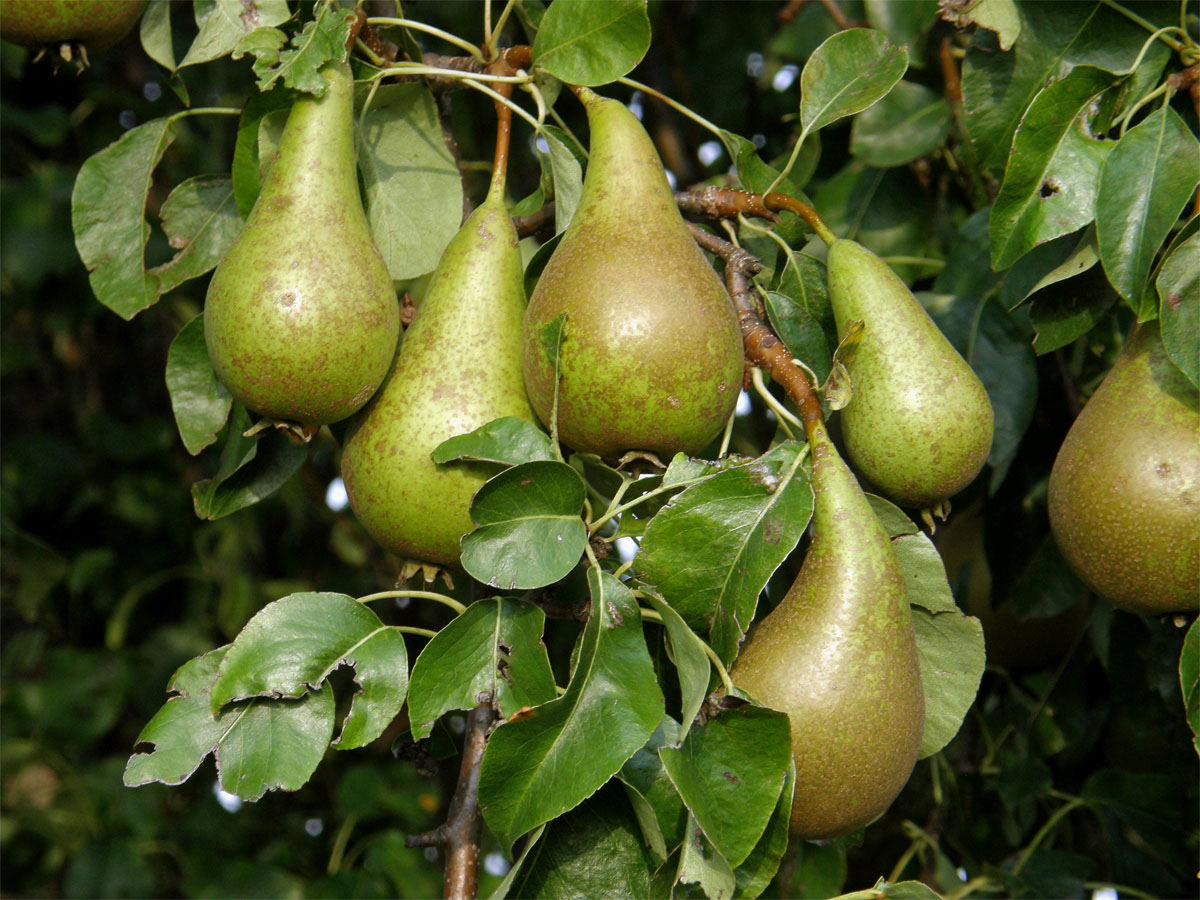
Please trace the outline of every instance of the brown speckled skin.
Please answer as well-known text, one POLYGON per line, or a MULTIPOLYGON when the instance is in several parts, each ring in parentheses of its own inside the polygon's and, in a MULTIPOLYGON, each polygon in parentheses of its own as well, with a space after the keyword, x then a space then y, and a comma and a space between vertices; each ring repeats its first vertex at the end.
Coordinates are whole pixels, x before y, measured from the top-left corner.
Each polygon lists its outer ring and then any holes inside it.
POLYGON ((0 5, 0 39, 27 47, 73 40, 83 43, 91 53, 107 49, 129 33, 138 22, 149 0, 1 0, 0 5))
POLYGON ((565 311, 568 315, 562 352, 558 426, 561 440, 574 449, 613 458, 633 449, 653 452, 666 459, 677 452, 698 454, 721 429, 733 409, 742 384, 743 354, 740 333, 728 294, 684 225, 655 148, 636 117, 619 102, 597 98, 588 102, 591 154, 579 207, 534 290, 526 316, 523 363, 530 399, 543 422, 549 422, 554 390, 553 371, 540 345, 540 329, 565 311))
POLYGON ((846 451, 856 468, 885 495, 902 504, 916 508, 932 506, 960 491, 975 478, 988 458, 993 438, 994 413, 982 383, 929 317, 901 279, 877 255, 851 240, 835 241, 827 256, 830 299, 840 339, 854 320, 864 321, 862 341, 848 368, 853 387, 852 401, 840 412, 846 451))
POLYGON ((206 342, 216 373, 236 399, 260 415, 314 425, 336 422, 361 408, 380 385, 390 365, 399 335, 399 309, 389 272, 371 237, 359 196, 353 138, 353 87, 347 66, 330 64, 321 71, 331 84, 321 99, 303 98, 294 105, 281 139, 277 157, 240 237, 216 270, 208 290, 204 312, 206 342))
POLYGON ((1127 611, 1151 616, 1200 609, 1200 400, 1197 392, 1165 354, 1155 321, 1137 326, 1116 364, 1077 417, 1060 449, 1050 477, 1048 493, 1050 523, 1058 545, 1075 572, 1102 598, 1127 611))
POLYGON ((497 418, 509 416, 538 421, 526 398, 520 364, 520 336, 525 304, 521 256, 511 219, 499 199, 490 199, 473 213, 446 249, 381 390, 350 424, 340 466, 353 509, 361 522, 381 545, 399 556, 447 566, 458 565, 461 536, 473 529, 468 514, 471 497, 497 470, 496 465, 456 463, 435 465, 428 455, 447 438, 473 430, 497 418))
POLYGON ((924 732, 924 698, 904 578, 887 537, 849 470, 819 425, 813 442, 814 538, 796 581, 776 609, 752 630, 730 672, 734 684, 762 703, 789 715, 797 779, 790 834, 808 840, 830 839, 862 827, 884 812, 910 777, 924 732))

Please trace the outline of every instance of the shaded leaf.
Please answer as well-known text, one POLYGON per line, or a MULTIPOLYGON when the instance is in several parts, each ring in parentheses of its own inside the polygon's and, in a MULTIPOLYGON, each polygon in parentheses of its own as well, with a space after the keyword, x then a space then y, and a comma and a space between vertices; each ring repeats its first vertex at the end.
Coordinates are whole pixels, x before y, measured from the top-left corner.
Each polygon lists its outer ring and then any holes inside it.
POLYGON ((435 269, 447 245, 460 227, 462 214, 462 181, 458 166, 444 142, 436 105, 430 89, 422 84, 385 85, 378 90, 362 124, 359 158, 365 190, 367 216, 372 235, 394 281, 414 278, 435 269))
POLYGON ((545 614, 531 603, 511 598, 492 598, 475 602, 431 639, 413 665, 408 700, 413 739, 427 738, 437 718, 449 710, 474 708, 483 692, 489 692, 505 719, 527 706, 536 706, 555 698, 554 680, 545 646, 541 643, 545 614))
POLYGON ((709 660, 700 639, 688 626, 676 611, 653 593, 646 592, 644 599, 662 618, 672 650, 671 657, 678 673, 682 702, 681 716, 682 728, 676 743, 685 738, 707 695, 711 668, 709 660))
POLYGON ((1082 276, 1057 284, 1035 296, 1029 311, 1029 320, 1036 333, 1032 346, 1036 354, 1043 355, 1068 345, 1089 332, 1107 315, 1117 297, 1100 268, 1093 268, 1082 276))
POLYGON ((248 217, 258 196, 260 186, 265 177, 260 160, 261 138, 260 131, 264 118, 277 111, 290 110, 297 96, 294 92, 281 88, 268 92, 255 92, 247 101, 240 116, 231 169, 233 188, 238 211, 243 219, 248 217))
POLYGON ((738 898, 753 898, 759 896, 770 882, 778 870, 788 846, 790 820, 794 796, 795 771, 793 763, 789 768, 774 812, 763 835, 752 851, 734 871, 737 886, 734 896, 738 898))
POLYGON ((170 19, 170 0, 157 0, 149 5, 139 21, 139 38, 143 49, 149 57, 169 70, 174 71, 176 67, 170 19))
POLYGON ((1160 301, 1159 316, 1163 344, 1170 358, 1195 386, 1200 387, 1200 233, 1196 233, 1175 248, 1164 262, 1155 282, 1160 301))
POLYGON ((159 296, 167 293, 186 281, 201 276, 217 266, 242 232, 243 222, 237 210, 230 178, 223 176, 197 176, 183 181, 173 189, 160 211, 162 226, 171 247, 177 251, 171 260, 150 270, 148 277, 156 279, 155 291, 159 296))
POLYGON ((533 63, 565 83, 590 86, 607 84, 628 73, 640 62, 650 45, 651 33, 644 0, 554 0, 542 19, 533 43, 533 63))
POLYGON ((166 380, 177 428, 188 452, 194 455, 213 443, 228 417, 233 402, 229 392, 217 378, 208 355, 203 331, 203 314, 199 314, 184 326, 173 340, 167 356, 166 380))
POLYGON ((775 810, 788 770, 792 763, 789 717, 779 712, 748 705, 726 711, 690 732, 678 749, 663 747, 658 751, 665 769, 705 835, 732 868, 740 865, 756 846, 775 810))
POLYGON ((522 834, 576 806, 608 780, 642 746, 662 721, 664 703, 643 637, 640 617, 631 591, 610 575, 589 567, 587 577, 592 600, 591 615, 583 631, 574 672, 564 696, 535 708, 534 715, 499 726, 489 739, 480 774, 479 795, 483 818, 507 851, 522 834))
POLYGON ((822 383, 828 378, 831 370, 831 356, 824 329, 819 319, 805 310, 804 304, 783 293, 772 291, 765 294, 765 306, 773 330, 794 358, 805 363, 822 383))
POLYGON ((662 721, 644 746, 634 753, 622 766, 616 776, 631 790, 631 800, 641 823, 642 814, 638 812, 638 805, 632 798, 633 793, 640 797, 655 819, 655 827, 666 848, 673 848, 683 841, 687 815, 683 802, 668 775, 657 752, 659 748, 677 745, 680 739, 680 724, 669 716, 664 716, 662 721))
POLYGON ((966 4, 959 6, 946 5, 943 9, 943 18, 954 23, 960 30, 972 24, 996 33, 1000 50, 1009 51, 1021 32, 1021 21, 1017 11, 1015 0, 970 0, 966 4))
POLYGON ((1186 719, 1193 733, 1196 749, 1200 754, 1200 626, 1197 619, 1189 628, 1184 640, 1179 663, 1179 674, 1186 719))
POLYGON ((507 590, 536 588, 558 581, 575 567, 584 551, 588 533, 581 517, 586 489, 578 474, 568 465, 555 461, 535 461, 507 469, 486 482, 471 501, 470 516, 476 528, 462 539, 462 565, 472 577, 491 586, 507 590))
POLYGON ((149 752, 134 752, 127 764, 122 781, 131 787, 157 782, 178 786, 189 778, 211 752, 215 756, 222 789, 248 801, 258 800, 268 789, 297 790, 307 782, 323 756, 333 732, 334 702, 329 689, 314 691, 297 700, 253 700, 229 708, 214 717, 208 693, 227 648, 221 648, 187 662, 173 676, 168 689, 173 694, 139 734, 137 745, 154 744, 149 752))
POLYGON ((928 88, 909 81, 900 81, 885 97, 856 117, 852 127, 850 148, 853 155, 874 166, 883 167, 903 165, 933 151, 946 138, 950 125, 950 109, 944 98, 928 88))
POLYGON ((546 142, 552 175, 555 205, 555 233, 562 233, 570 223, 582 193, 583 171, 586 161, 568 134, 555 126, 547 125, 542 128, 542 136, 546 142))
POLYGON ((704 895, 712 900, 725 900, 734 896, 736 888, 736 878, 729 864, 707 838, 694 816, 689 814, 684 842, 682 846, 676 877, 676 884, 697 884, 704 895))
POLYGON ((233 700, 251 697, 298 697, 321 686, 330 673, 344 663, 355 668, 355 680, 359 687, 336 745, 341 749, 358 748, 376 739, 399 712, 409 687, 407 653, 402 634, 385 625, 369 608, 350 597, 335 593, 296 593, 270 603, 251 618, 225 654, 210 698, 214 712, 233 700))

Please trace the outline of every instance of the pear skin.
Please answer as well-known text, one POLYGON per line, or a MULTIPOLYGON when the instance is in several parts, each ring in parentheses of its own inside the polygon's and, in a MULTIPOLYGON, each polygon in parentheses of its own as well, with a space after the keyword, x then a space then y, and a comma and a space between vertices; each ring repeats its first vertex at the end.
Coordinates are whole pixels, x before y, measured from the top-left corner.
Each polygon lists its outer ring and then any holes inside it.
POLYGON ((984 466, 992 445, 994 414, 983 384, 929 317, 901 279, 878 256, 856 242, 844 239, 833 242, 827 258, 830 299, 840 339, 855 319, 864 321, 862 340, 848 367, 853 387, 852 401, 840 412, 846 451, 855 468, 883 493, 903 505, 919 508, 935 506, 968 485, 984 466))
POLYGON ((0 5, 0 39, 26 47, 57 43, 73 40, 84 44, 90 53, 109 48, 120 40, 136 26, 149 0, 5 0, 0 5))
POLYGON ((380 391, 349 425, 340 468, 355 515, 378 542, 397 556, 447 566, 458 565, 461 537, 473 529, 468 512, 472 496, 497 469, 485 463, 434 464, 429 455, 443 441, 502 417, 517 417, 536 423, 537 419, 526 397, 520 363, 521 329, 525 306, 522 265, 517 235, 497 190, 467 220, 447 247, 380 391))
POLYGON ((591 153, 580 202, 570 224, 537 283, 526 314, 523 363, 529 398, 544 424, 549 422, 554 393, 554 372, 540 345, 540 330, 562 313, 568 314, 561 355, 558 420, 560 439, 572 449, 615 458, 630 450, 650 451, 666 459, 677 452, 697 454, 721 431, 739 396, 743 369, 743 353, 739 327, 727 292, 684 224, 654 145, 634 115, 622 104, 585 91, 583 97, 591 130, 591 153))
POLYGON ((388 270, 371 237, 359 195, 353 129, 353 84, 347 64, 328 64, 320 71, 330 85, 321 98, 303 97, 293 107, 279 145, 278 154, 242 233, 212 276, 204 309, 205 340, 216 374, 237 400, 259 415, 313 426, 339 421, 363 406, 385 377, 399 337, 399 308, 388 270))
POLYGON ((760 702, 789 715, 797 783, 790 826, 791 835, 808 840, 830 839, 863 827, 885 811, 908 780, 916 761, 924 730, 924 697, 904 579, 890 542, 854 478, 834 448, 821 424, 810 431, 814 496, 813 539, 796 580, 779 605, 752 630, 730 672, 733 683, 760 702))
POLYGON ((1165 354, 1156 321, 1136 325, 1116 363, 1075 420, 1059 450, 1048 484, 1050 525, 1061 552, 1078 576, 1097 594, 1116 607, 1138 614, 1157 615, 1200 610, 1200 395, 1165 354))

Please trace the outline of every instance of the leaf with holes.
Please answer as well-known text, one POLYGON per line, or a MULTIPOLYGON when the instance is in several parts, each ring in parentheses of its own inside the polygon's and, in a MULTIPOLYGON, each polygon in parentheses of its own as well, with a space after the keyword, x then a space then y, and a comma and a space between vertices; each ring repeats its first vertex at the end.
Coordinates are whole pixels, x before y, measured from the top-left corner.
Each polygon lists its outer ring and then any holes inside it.
POLYGON ((361 747, 376 739, 401 709, 407 692, 408 668, 406 648, 401 634, 385 624, 367 607, 347 595, 333 593, 295 593, 267 605, 248 622, 226 653, 210 698, 214 714, 232 700, 253 697, 299 697, 320 686, 334 669, 345 663, 353 667, 359 688, 335 745, 341 750, 361 747))

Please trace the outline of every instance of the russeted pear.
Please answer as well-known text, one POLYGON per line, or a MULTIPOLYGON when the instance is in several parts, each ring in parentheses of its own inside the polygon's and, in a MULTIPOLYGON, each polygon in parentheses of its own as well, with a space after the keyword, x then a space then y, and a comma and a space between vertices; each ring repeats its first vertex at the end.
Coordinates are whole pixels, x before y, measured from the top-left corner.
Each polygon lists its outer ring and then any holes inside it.
POLYGON ((293 106, 279 144, 277 157, 240 236, 216 270, 208 290, 204 312, 205 339, 216 374, 235 398, 259 415, 316 426, 343 419, 364 405, 385 377, 399 337, 399 309, 389 272, 371 237, 359 195, 353 129, 353 83, 348 65, 331 63, 320 69, 329 86, 321 98, 303 97, 293 106))
POLYGON ((0 39, 27 47, 73 40, 83 43, 90 52, 107 49, 129 33, 138 22, 147 4, 147 0, 4 0, 0 5, 0 39))
POLYGON ((677 452, 699 453, 722 428, 735 406, 742 380, 743 354, 739 328, 728 294, 684 224, 654 145, 635 116, 621 103, 582 90, 591 132, 590 157, 578 208, 533 291, 526 315, 522 361, 530 400, 543 422, 549 423, 554 393, 554 372, 541 346, 541 329, 565 311, 566 330, 560 358, 558 425, 561 440, 574 449, 613 458, 632 450, 651 451, 667 458, 677 452))
POLYGON ((1136 325, 1114 366, 1073 423, 1059 451, 1050 476, 1048 492, 1050 526, 1064 557, 1085 583, 1114 606, 1139 614, 1156 615, 1200 609, 1200 395, 1165 353, 1156 321, 1136 325))
POLYGON ((839 456, 819 422, 809 432, 812 460, 811 479, 815 497, 812 542, 797 578, 779 605, 752 630, 730 672, 733 683, 758 701, 789 715, 797 782, 790 826, 792 835, 808 840, 835 838, 865 825, 885 811, 906 782, 916 761, 924 729, 924 697, 904 579, 890 541, 850 471, 839 456))
POLYGON ((516 231, 502 201, 502 190, 494 189, 485 202, 471 215, 447 247, 411 325, 406 331, 384 386, 350 424, 343 451, 341 470, 353 510, 378 543, 399 556, 444 565, 458 564, 460 538, 473 527, 468 514, 471 497, 496 469, 485 463, 434 464, 429 455, 443 440, 475 429, 498 417, 517 417, 536 423, 536 417, 526 398, 520 364, 521 328, 525 305, 522 262, 516 231))
POLYGON ((853 389, 852 401, 840 412, 846 452, 858 471, 887 497, 910 507, 933 507, 971 483, 988 458, 993 436, 993 411, 982 383, 925 312, 906 285, 878 256, 856 242, 840 239, 829 246, 828 277, 830 299, 840 339, 845 336, 852 321, 863 320, 862 340, 848 367, 853 389))

